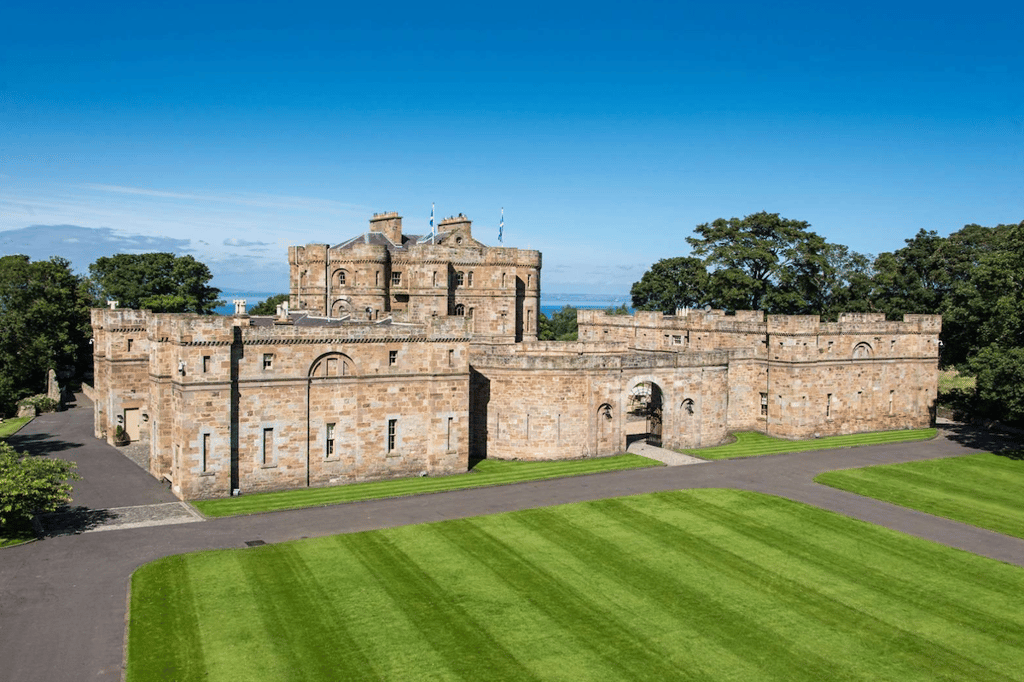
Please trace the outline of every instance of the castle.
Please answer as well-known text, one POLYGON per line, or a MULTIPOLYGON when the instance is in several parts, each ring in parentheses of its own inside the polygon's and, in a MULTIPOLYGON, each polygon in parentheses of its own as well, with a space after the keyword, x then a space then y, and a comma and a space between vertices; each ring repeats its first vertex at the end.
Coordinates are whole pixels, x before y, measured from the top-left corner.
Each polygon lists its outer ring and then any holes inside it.
POLYGON ((538 342, 541 253, 528 250, 488 247, 473 239, 470 220, 460 215, 440 222, 434 235, 405 235, 397 213, 375 214, 366 233, 337 245, 311 244, 289 248, 290 302, 271 317, 248 316, 240 300, 233 316, 163 314, 112 307, 93 310, 96 437, 113 442, 117 426, 149 447, 149 470, 184 500, 407 476, 465 473, 471 458, 542 460, 612 455, 639 439, 677 449, 721 443, 732 430, 756 430, 786 439, 928 426, 937 391, 939 315, 907 315, 902 322, 886 321, 882 314, 844 314, 833 324, 812 316, 767 316, 757 311, 680 310, 674 315, 646 312, 625 316, 580 309, 578 342, 538 342))

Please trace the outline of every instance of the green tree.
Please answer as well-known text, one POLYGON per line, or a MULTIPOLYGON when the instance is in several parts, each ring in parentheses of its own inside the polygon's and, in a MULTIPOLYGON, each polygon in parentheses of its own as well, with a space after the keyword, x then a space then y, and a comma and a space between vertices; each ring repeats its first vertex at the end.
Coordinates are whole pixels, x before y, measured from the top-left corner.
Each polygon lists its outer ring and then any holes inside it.
POLYGON ((265 300, 258 303, 249 311, 249 315, 276 315, 278 305, 289 300, 289 294, 280 294, 269 297, 265 300))
POLYGON ((620 316, 626 316, 631 314, 629 309, 625 303, 618 306, 611 306, 605 309, 604 312, 609 315, 620 316))
POLYGON ((967 361, 967 370, 976 376, 976 410, 979 414, 1015 424, 1024 424, 1024 347, 1004 348, 993 344, 982 349, 967 361))
POLYGON ((224 303, 218 299, 221 290, 207 285, 213 277, 208 267, 191 256, 176 256, 170 253, 148 253, 144 254, 120 254, 110 257, 102 257, 90 266, 90 273, 99 300, 116 299, 123 308, 144 308, 159 312, 211 314, 216 307, 224 303))
POLYGON ((81 278, 72 273, 69 261, 56 257, 46 261, 32 261, 24 254, 0 257, 0 414, 10 414, 19 398, 45 391, 48 370, 54 369, 64 380, 88 366, 91 360, 88 343, 91 333, 89 314, 91 300, 81 278))
POLYGON ((632 306, 636 309, 658 311, 668 314, 674 314, 677 309, 684 308, 701 307, 711 302, 709 287, 710 279, 705 264, 701 259, 693 257, 675 257, 658 261, 644 274, 639 282, 634 283, 631 289, 632 306))
POLYGON ((543 340, 571 341, 577 340, 578 332, 577 312, 574 307, 567 305, 553 313, 550 319, 541 312, 538 333, 538 339, 543 340))
POLYGON ((36 513, 56 510, 70 501, 72 486, 70 481, 81 478, 74 472, 75 464, 66 460, 37 457, 18 452, 7 443, 0 442, 0 529, 30 518, 36 513))
POLYGON ((814 286, 816 280, 828 267, 825 239, 810 230, 807 222, 782 218, 776 213, 759 212, 742 218, 720 219, 696 227, 697 236, 686 238, 694 254, 704 258, 704 265, 711 271, 710 296, 712 305, 729 310, 765 310, 770 313, 805 314, 816 312, 814 286))

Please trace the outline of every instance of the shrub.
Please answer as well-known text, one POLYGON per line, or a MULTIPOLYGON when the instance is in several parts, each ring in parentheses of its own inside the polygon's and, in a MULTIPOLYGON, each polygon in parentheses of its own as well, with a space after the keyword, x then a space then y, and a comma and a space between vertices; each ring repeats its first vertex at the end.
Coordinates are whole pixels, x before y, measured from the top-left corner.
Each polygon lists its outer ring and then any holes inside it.
POLYGON ((72 489, 71 481, 81 478, 74 472, 75 464, 66 460, 35 457, 17 451, 6 443, 0 442, 0 527, 29 519, 36 513, 56 510, 70 501, 72 489))
POLYGON ((25 405, 31 405, 35 407, 37 413, 57 412, 61 407, 60 402, 42 394, 38 394, 23 399, 18 402, 18 406, 25 405))

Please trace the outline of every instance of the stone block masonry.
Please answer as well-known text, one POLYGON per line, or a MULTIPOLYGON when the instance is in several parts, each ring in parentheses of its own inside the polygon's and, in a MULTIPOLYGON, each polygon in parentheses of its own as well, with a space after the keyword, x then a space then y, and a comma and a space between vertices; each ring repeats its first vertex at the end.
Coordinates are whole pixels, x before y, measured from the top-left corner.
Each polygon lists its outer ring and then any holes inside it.
POLYGON ((673 449, 715 445, 737 430, 758 430, 783 439, 928 426, 937 392, 939 316, 909 315, 897 323, 875 314, 849 314, 830 324, 812 316, 768 316, 756 311, 680 310, 674 315, 646 312, 620 317, 580 309, 578 342, 537 342, 541 258, 539 252, 487 247, 473 238, 469 218, 459 216, 441 221, 436 235, 405 236, 399 215, 385 212, 372 218, 369 232, 340 244, 290 247, 291 279, 290 308, 273 317, 248 317, 242 308, 232 317, 163 314, 114 308, 94 310, 95 436, 112 441, 118 425, 149 450, 148 468, 184 500, 420 475, 465 473, 470 457, 545 460, 612 455, 639 439, 673 449))

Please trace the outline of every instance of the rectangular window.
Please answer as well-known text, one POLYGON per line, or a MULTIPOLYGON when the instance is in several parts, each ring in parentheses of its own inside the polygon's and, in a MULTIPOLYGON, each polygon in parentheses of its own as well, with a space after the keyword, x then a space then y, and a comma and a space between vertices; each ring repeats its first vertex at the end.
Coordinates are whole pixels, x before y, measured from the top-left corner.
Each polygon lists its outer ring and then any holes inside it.
POLYGON ((890 390, 889 394, 888 413, 891 416, 894 412, 894 391, 890 390))
POLYGON ((452 435, 453 417, 448 417, 447 422, 447 450, 450 451, 452 450, 452 435))
POLYGON ((127 340, 127 351, 130 352, 133 350, 133 339, 129 338, 127 340))
POLYGON ((201 471, 206 472, 209 466, 210 446, 210 434, 205 432, 202 436, 201 468, 201 471))
POLYGON ((267 465, 272 463, 274 459, 274 449, 273 442, 274 428, 263 428, 262 451, 262 464, 267 465))
POLYGON ((326 443, 325 456, 329 458, 334 455, 335 449, 335 423, 328 423, 326 426, 326 443))
POLYGON ((768 412, 768 393, 760 393, 760 399, 761 407, 760 412, 762 416, 767 416, 768 412))
POLYGON ((391 282, 392 286, 397 286, 401 285, 401 279, 402 275, 401 272, 392 272, 391 278, 391 282))
POLYGON ((832 393, 827 394, 826 411, 826 417, 830 417, 831 409, 832 393))
POLYGON ((204 355, 202 363, 203 371, 205 373, 210 372, 211 357, 212 356, 204 355))
POLYGON ((454 350, 449 348, 448 353, 448 365, 449 367, 453 366, 454 350))
POLYGON ((674 345, 682 345, 683 341, 683 339, 682 335, 673 335, 672 339, 674 345))
POLYGON ((272 369, 274 355, 270 353, 264 353, 263 356, 263 370, 272 369))
POLYGON ((396 449, 397 437, 397 419, 390 419, 388 422, 387 445, 387 452, 390 453, 396 449))
POLYGON ((397 363, 397 359, 398 351, 394 350, 389 351, 389 365, 394 367, 397 363))
POLYGON ((469 273, 468 271, 467 282, 468 286, 471 287, 473 286, 474 274, 471 270, 469 273))

